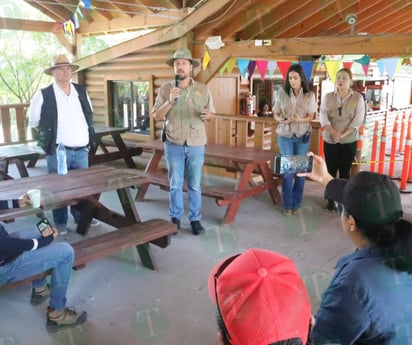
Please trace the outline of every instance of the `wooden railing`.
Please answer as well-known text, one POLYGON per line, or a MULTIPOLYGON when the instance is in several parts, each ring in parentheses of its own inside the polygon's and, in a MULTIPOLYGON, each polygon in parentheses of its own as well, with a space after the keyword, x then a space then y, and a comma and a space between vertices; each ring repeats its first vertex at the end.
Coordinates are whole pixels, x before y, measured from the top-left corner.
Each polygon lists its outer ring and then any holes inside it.
POLYGON ((1 122, 0 141, 0 145, 4 145, 21 143, 25 143, 33 140, 31 131, 28 127, 28 120, 26 116, 27 111, 29 104, 25 104, 20 104, 0 105, 1 122))

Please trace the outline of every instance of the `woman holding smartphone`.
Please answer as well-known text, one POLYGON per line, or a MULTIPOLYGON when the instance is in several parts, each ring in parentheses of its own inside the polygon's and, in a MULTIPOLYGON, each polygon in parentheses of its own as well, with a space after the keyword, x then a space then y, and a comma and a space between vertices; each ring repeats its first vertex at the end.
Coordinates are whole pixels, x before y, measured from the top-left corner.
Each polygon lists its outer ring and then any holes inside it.
MULTIPOLYGON (((284 87, 280 91, 274 107, 274 118, 279 124, 277 128, 279 150, 281 155, 306 155, 309 149, 310 143, 311 126, 310 123, 315 117, 317 107, 314 93, 310 89, 302 67, 298 64, 294 64, 289 67, 284 87)), ((287 173, 283 175, 282 186, 283 209, 282 214, 288 216, 298 212, 301 207, 305 177, 300 177, 293 173, 287 173)))

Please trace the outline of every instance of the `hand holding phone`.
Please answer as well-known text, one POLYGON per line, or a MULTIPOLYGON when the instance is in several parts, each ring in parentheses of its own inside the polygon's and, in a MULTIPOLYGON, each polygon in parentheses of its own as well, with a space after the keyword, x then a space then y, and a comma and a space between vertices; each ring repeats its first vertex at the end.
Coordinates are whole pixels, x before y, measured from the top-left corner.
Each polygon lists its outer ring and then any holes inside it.
POLYGON ((275 174, 290 174, 307 173, 312 171, 313 161, 313 156, 299 155, 281 155, 279 156, 275 156, 275 160, 274 169, 275 174))
POLYGON ((48 219, 46 218, 44 218, 37 223, 37 227, 40 233, 43 234, 45 231, 50 230, 50 233, 53 233, 53 229, 48 219))

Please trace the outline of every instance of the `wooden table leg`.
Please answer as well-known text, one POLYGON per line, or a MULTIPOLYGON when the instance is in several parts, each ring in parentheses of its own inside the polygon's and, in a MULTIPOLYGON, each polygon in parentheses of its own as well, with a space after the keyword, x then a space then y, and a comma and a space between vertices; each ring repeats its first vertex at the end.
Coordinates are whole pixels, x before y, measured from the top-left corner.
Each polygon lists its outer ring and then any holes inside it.
MULTIPOLYGON (((154 150, 147 164, 145 171, 150 173, 155 172, 158 168, 159 163, 163 155, 163 151, 159 150, 154 150)), ((136 192, 135 200, 139 200, 140 201, 144 200, 145 195, 150 185, 150 183, 143 183, 145 184, 141 184, 141 185, 137 193, 136 192)))
POLYGON ((274 204, 282 205, 282 198, 277 188, 277 184, 275 180, 273 178, 273 174, 267 163, 262 162, 258 163, 259 172, 260 171, 264 181, 267 183, 269 183, 269 187, 268 191, 274 204))
POLYGON ((136 168, 136 165, 132 158, 132 157, 121 136, 119 133, 112 133, 112 137, 119 151, 123 153, 123 157, 126 163, 129 168, 136 168))

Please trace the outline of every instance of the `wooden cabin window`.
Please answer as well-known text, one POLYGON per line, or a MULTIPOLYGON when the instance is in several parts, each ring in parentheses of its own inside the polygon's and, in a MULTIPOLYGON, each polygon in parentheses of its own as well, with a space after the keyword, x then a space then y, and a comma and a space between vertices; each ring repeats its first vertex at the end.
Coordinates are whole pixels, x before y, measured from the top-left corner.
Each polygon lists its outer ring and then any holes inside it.
POLYGON ((109 80, 109 96, 111 99, 110 106, 111 108, 109 114, 110 114, 109 123, 116 127, 128 128, 130 133, 133 133, 148 136, 152 136, 153 126, 151 123, 149 106, 151 98, 151 81, 143 80, 109 80))

